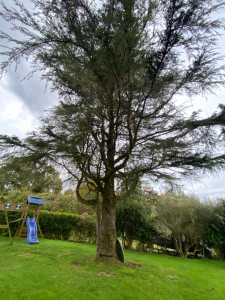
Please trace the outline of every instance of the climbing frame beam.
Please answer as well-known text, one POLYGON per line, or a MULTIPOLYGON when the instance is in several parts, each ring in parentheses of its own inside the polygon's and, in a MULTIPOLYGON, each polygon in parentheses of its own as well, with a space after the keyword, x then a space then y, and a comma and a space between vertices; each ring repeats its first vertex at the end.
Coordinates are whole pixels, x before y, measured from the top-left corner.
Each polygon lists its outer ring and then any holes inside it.
POLYGON ((8 231, 10 239, 10 244, 12 244, 12 237, 10 229, 9 220, 8 222, 7 208, 7 204, 2 200, 1 199, 0 206, 0 211, 4 211, 5 212, 5 216, 6 224, 0 224, 0 229, 8 229, 8 231))

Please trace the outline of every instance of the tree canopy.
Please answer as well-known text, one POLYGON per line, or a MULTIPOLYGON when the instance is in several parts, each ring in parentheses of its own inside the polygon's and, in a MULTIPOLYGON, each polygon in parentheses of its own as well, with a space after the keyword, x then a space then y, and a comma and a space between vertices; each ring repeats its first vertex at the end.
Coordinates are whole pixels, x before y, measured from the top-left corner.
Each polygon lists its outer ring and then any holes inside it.
MULTIPOLYGON (((31 12, 19 1, 15 1, 16 9, 10 9, 3 2, 0 16, 13 24, 14 29, 22 33, 22 38, 18 39, 2 31, 1 38, 6 40, 10 46, 1 52, 8 59, 0 65, 4 72, 12 62, 19 63, 22 58, 29 58, 32 66, 31 73, 40 69, 44 78, 52 83, 54 89, 59 93, 61 100, 42 120, 42 126, 22 141, 15 137, 1 136, 1 147, 12 149, 9 154, 16 155, 16 147, 25 149, 23 154, 37 160, 46 159, 65 168, 72 177, 78 180, 77 194, 80 200, 85 201, 79 193, 79 188, 84 181, 92 188, 102 195, 102 215, 98 256, 106 259, 115 258, 116 233, 115 226, 115 180, 133 179, 148 175, 152 180, 165 179, 171 180, 181 176, 189 176, 201 170, 213 170, 223 166, 225 161, 224 142, 225 107, 220 105, 219 110, 207 118, 201 118, 198 113, 185 110, 185 103, 181 104, 182 95, 194 96, 200 93, 207 93, 224 84, 224 67, 220 64, 221 58, 216 51, 218 31, 223 25, 222 21, 213 19, 213 14, 224 7, 225 2, 208 0, 143 0, 114 0, 98 1, 75 0, 71 1, 55 0, 31 0, 36 8, 31 12)), ((88 203, 95 203, 97 199, 93 199, 88 203)))
POLYGON ((219 252, 219 258, 225 259, 225 200, 223 199, 219 199, 219 201, 214 205, 213 210, 214 218, 210 225, 208 229, 208 235, 207 237, 209 246, 214 248, 215 249, 219 252))
POLYGON ((207 243, 207 231, 210 225, 214 224, 214 209, 213 205, 205 203, 201 203, 200 200, 194 197, 189 197, 181 193, 178 194, 172 193, 163 195, 159 201, 156 206, 157 215, 156 224, 159 229, 162 224, 164 227, 163 231, 165 231, 165 226, 170 233, 173 240, 174 246, 181 257, 187 257, 189 249, 192 246, 195 250, 204 248, 207 243))
POLYGON ((0 166, 0 187, 1 193, 8 193, 16 189, 26 189, 34 193, 41 193, 50 191, 56 193, 61 192, 62 187, 62 183, 58 173, 53 167, 45 164, 36 162, 28 161, 22 158, 12 158, 8 160, 3 160, 0 166))

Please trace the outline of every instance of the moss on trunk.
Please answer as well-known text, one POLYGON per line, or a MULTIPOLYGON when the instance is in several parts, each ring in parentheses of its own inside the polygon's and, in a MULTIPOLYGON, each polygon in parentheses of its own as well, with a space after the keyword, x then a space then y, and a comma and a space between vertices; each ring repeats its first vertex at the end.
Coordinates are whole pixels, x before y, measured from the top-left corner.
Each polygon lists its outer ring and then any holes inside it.
POLYGON ((107 182, 104 188, 102 207, 102 214, 100 228, 99 244, 98 251, 97 255, 99 260, 106 264, 111 264, 109 265, 115 264, 115 261, 117 261, 116 248, 116 205, 114 191, 114 183, 112 179, 110 182, 107 182))

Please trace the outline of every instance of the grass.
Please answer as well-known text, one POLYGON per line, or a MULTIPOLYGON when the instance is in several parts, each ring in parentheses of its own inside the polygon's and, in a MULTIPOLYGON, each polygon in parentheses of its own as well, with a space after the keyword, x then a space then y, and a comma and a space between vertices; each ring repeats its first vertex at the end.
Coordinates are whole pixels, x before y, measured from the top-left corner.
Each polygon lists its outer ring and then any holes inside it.
POLYGON ((115 269, 96 264, 90 260, 95 254, 95 246, 91 245, 41 239, 39 244, 28 245, 25 240, 15 241, 10 247, 8 238, 0 237, 0 300, 41 299, 45 300, 52 299, 98 300, 103 299, 115 300, 119 299, 136 300, 151 299, 155 300, 184 299, 208 300, 225 299, 225 262, 205 259, 184 259, 176 257, 159 255, 152 255, 127 251, 125 252, 126 266, 119 265, 115 269))

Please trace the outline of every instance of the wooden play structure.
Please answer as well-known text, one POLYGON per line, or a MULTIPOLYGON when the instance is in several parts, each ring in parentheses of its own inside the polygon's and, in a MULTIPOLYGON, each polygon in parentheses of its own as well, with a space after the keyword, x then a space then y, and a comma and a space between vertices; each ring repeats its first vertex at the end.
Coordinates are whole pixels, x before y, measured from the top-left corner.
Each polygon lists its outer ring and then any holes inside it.
POLYGON ((42 198, 34 197, 28 197, 28 198, 25 203, 19 204, 13 203, 9 203, 5 202, 2 198, 0 201, 0 211, 4 211, 5 213, 5 223, 7 224, 0 224, 0 229, 8 229, 9 237, 10 237, 10 241, 12 244, 12 237, 10 229, 10 223, 13 223, 18 222, 18 227, 16 232, 15 237, 19 239, 19 238, 26 237, 27 233, 26 219, 27 219, 28 214, 29 210, 33 212, 33 216, 36 220, 37 228, 39 232, 40 237, 42 237, 42 233, 38 220, 40 210, 43 203, 43 199, 42 198), (20 212, 21 214, 20 218, 16 220, 9 222, 7 212, 20 212))
POLYGON ((9 223, 7 213, 6 205, 4 201, 3 200, 2 198, 0 201, 0 210, 5 212, 5 223, 7 224, 0 224, 0 229, 8 229, 8 231, 10 239, 10 243, 12 244, 12 239, 9 223))

